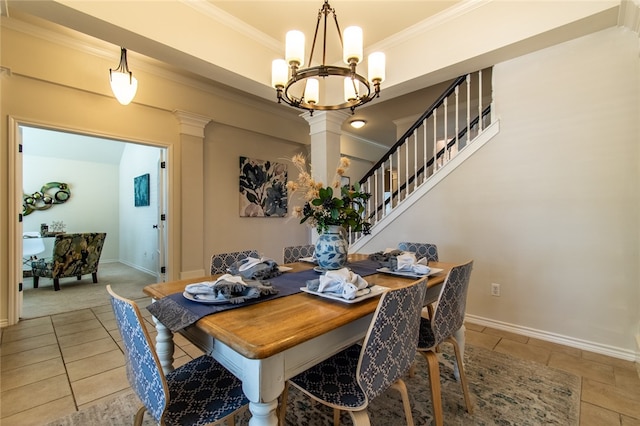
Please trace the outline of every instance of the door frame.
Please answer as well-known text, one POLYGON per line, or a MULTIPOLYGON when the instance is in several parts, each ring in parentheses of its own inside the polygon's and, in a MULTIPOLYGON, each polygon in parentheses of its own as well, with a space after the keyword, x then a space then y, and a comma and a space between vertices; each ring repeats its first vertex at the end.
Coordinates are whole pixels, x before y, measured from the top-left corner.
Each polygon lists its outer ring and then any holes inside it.
MULTIPOLYGON (((22 269, 22 223, 19 219, 22 212, 23 180, 23 157, 19 146, 22 144, 20 127, 32 127, 59 132, 69 133, 121 142, 151 146, 166 150, 165 160, 167 165, 163 198, 166 210, 172 210, 171 186, 174 152, 174 148, 172 144, 160 141, 139 140, 115 135, 68 128, 57 124, 45 123, 9 116, 8 121, 8 142, 9 148, 13 154, 9 154, 9 176, 14 176, 14 184, 9 186, 8 190, 9 194, 9 227, 8 231, 9 243, 8 263, 9 271, 9 281, 7 291, 7 314, 9 325, 17 324, 20 318, 22 305, 22 292, 18 287, 18 282, 23 284, 22 269)), ((172 270, 174 255, 171 242, 172 214, 167 214, 164 222, 165 230, 164 248, 167 272, 165 276, 172 276, 176 272, 172 270)))

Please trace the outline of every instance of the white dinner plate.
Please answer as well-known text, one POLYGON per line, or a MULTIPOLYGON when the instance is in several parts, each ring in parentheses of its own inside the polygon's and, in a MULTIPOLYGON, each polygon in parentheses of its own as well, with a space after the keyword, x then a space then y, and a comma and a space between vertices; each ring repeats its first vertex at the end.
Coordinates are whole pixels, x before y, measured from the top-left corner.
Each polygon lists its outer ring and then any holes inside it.
POLYGON ((381 295, 384 292, 389 289, 387 287, 376 285, 372 286, 362 290, 359 290, 356 294, 360 293, 360 295, 353 299, 349 300, 343 298, 337 295, 329 293, 322 293, 310 290, 306 287, 299 288, 304 292, 325 298, 335 300, 344 303, 350 304, 357 303, 364 300, 381 295))
POLYGON ((304 262, 308 263, 317 264, 317 262, 315 258, 313 257, 302 257, 298 259, 300 262, 304 262))
POLYGON ((186 299, 187 299, 191 301, 200 303, 205 304, 213 304, 211 305, 220 304, 230 304, 232 299, 206 300, 207 299, 199 299, 195 298, 193 294, 191 294, 184 290, 183 295, 186 299))
POLYGON ((410 271, 394 271, 386 267, 376 269, 376 271, 389 274, 406 277, 413 278, 421 278, 436 274, 441 272, 445 269, 437 268, 430 268, 430 271, 426 274, 418 274, 414 272, 410 271))
POLYGON ((280 272, 285 272, 290 271, 294 268, 286 266, 280 266, 279 264, 278 268, 280 272))

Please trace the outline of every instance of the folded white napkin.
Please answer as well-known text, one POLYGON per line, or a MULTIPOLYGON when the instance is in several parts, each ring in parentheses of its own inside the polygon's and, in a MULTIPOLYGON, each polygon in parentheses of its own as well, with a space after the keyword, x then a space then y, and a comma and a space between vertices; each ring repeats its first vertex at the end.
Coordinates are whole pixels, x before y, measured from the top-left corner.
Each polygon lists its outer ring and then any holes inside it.
POLYGON ((427 266, 428 260, 424 257, 418 260, 416 258, 415 253, 411 252, 404 252, 397 256, 397 267, 396 271, 405 272, 410 272, 422 275, 428 274, 430 272, 430 268, 427 266))
POLYGON ((185 287, 185 291, 193 295, 196 299, 203 300, 224 300, 229 298, 228 293, 221 291, 221 286, 223 283, 226 287, 230 282, 240 287, 246 287, 247 285, 242 279, 242 277, 236 276, 229 274, 224 274, 215 281, 202 282, 198 283, 190 284, 185 287))
POLYGON ((248 257, 240 261, 243 263, 237 268, 241 272, 247 270, 260 263, 261 263, 272 260, 272 259, 266 257, 256 258, 252 257, 248 257))
POLYGON ((328 271, 319 278, 318 292, 334 293, 345 299, 350 300, 355 298, 357 291, 368 287, 367 281, 357 274, 354 273, 347 268, 343 268, 338 270, 332 270, 328 271))

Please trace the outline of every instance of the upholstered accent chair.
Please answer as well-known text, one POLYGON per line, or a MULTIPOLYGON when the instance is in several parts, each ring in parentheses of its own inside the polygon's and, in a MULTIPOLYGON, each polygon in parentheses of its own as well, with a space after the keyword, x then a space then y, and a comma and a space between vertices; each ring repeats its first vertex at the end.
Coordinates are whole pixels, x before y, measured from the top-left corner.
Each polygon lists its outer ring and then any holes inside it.
POLYGON ((257 258, 259 255, 257 250, 248 250, 246 251, 232 252, 226 253, 214 254, 211 259, 210 270, 211 275, 226 273, 228 268, 236 262, 240 260, 244 259, 248 257, 252 257, 257 258))
POLYGON ((334 408, 334 425, 338 425, 340 410, 348 411, 355 424, 367 419, 366 409, 370 401, 391 387, 399 391, 402 397, 404 411, 408 425, 414 425, 406 386, 401 378, 410 368, 415 358, 415 351, 417 347, 420 316, 426 285, 424 280, 406 287, 387 291, 381 297, 362 345, 355 344, 287 381, 282 397, 280 412, 280 424, 284 424, 286 403, 289 383, 315 400, 334 408))
MULTIPOLYGON (((397 245, 399 250, 416 253, 416 259, 427 258, 428 261, 438 261, 438 252, 436 244, 426 243, 405 242, 401 242, 397 245)), ((425 303, 427 310, 427 314, 430 319, 433 315, 435 302, 436 303, 442 289, 442 285, 428 287, 425 299, 425 303)))
POLYGON ((439 365, 435 349, 442 343, 447 342, 453 345, 456 359, 457 369, 463 392, 467 411, 472 413, 472 406, 462 358, 460 349, 454 335, 463 325, 466 307, 466 301, 468 288, 473 264, 473 260, 468 263, 456 266, 450 271, 443 285, 441 294, 433 315, 431 319, 421 318, 418 344, 417 349, 425 358, 428 364, 429 376, 434 408, 434 416, 435 424, 443 425, 443 416, 441 399, 439 365))
POLYGON ((53 279, 55 292, 60 290, 60 278, 75 277, 80 280, 82 275, 91 274, 94 283, 98 282, 97 273, 101 254, 107 233, 70 233, 56 235, 51 258, 38 259, 32 263, 33 283, 34 288, 38 288, 40 276, 53 279))
POLYGON ((249 403, 243 393, 242 382, 209 355, 201 356, 183 365, 165 376, 138 307, 134 302, 119 296, 108 285, 107 287, 118 328, 123 340, 127 377, 131 386, 143 404, 135 416, 134 425, 141 425, 147 411, 158 425, 202 425, 230 420, 230 424, 235 424, 235 414, 249 403))
POLYGON ((315 245, 299 245, 297 246, 289 246, 283 248, 283 263, 290 263, 297 262, 300 258, 305 257, 312 257, 315 252, 315 245))

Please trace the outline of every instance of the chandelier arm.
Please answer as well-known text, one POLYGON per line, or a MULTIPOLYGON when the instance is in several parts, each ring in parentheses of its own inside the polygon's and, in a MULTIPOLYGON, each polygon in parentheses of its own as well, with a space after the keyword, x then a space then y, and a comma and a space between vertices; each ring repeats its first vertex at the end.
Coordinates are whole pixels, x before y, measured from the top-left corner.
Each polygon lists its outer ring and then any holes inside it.
MULTIPOLYGON (((326 65, 326 54, 327 32, 327 16, 330 10, 328 0, 325 1, 324 10, 324 25, 323 32, 323 46, 322 65, 326 65)), ((309 63, 310 67, 313 64, 309 63)))
POLYGON ((338 34, 339 39, 341 48, 344 48, 344 45, 342 37, 342 32, 341 32, 337 17, 336 13, 334 8, 332 11, 336 27, 338 34))
POLYGON ((310 66, 312 63, 313 56, 315 48, 318 32, 320 24, 321 18, 324 9, 324 5, 323 8, 318 11, 318 13, 315 31, 311 49, 309 57, 309 60, 307 64, 310 66))

